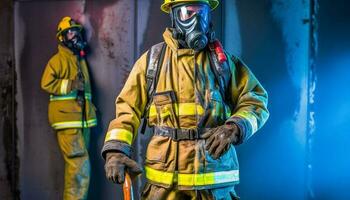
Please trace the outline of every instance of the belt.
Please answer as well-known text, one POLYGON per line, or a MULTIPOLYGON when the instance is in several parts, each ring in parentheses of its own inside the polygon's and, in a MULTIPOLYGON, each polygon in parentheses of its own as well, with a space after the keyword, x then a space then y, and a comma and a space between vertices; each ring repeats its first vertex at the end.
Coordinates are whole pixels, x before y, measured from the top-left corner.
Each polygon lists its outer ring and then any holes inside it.
POLYGON ((205 132, 205 131, 209 130, 208 128, 198 129, 181 129, 166 127, 161 127, 157 126, 155 127, 154 128, 154 135, 158 135, 167 137, 171 137, 173 141, 188 140, 192 140, 201 139, 201 133, 205 132))

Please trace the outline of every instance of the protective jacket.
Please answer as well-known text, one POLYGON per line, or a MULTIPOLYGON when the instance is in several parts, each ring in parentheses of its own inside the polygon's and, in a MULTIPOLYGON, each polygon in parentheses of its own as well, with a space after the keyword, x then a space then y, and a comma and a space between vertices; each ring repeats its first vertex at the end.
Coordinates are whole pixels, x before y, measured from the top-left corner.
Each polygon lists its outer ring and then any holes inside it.
POLYGON ((85 79, 85 95, 86 103, 85 107, 86 111, 86 118, 84 121, 84 128, 96 126, 97 123, 95 111, 95 107, 91 101, 91 89, 89 76, 87 66, 85 59, 78 59, 71 50, 59 44, 58 49, 58 53, 53 56, 49 61, 42 76, 41 87, 50 94, 50 99, 48 111, 49 115, 49 121, 52 127, 57 130, 59 129, 74 128, 82 128, 82 107, 76 102, 77 91, 72 89, 71 85, 73 80, 76 79, 78 71, 78 60, 85 79))
MULTIPOLYGON (((236 123, 243 134, 243 142, 252 136, 257 130, 263 126, 269 115, 267 108, 267 93, 253 74, 239 59, 232 57, 228 60, 230 78, 227 87, 223 94, 210 62, 208 49, 199 52, 189 49, 180 49, 177 40, 172 37, 171 30, 167 29, 163 35, 166 46, 164 57, 159 74, 155 92, 151 100, 151 105, 147 115, 149 126, 154 126, 158 129, 175 128, 183 130, 195 130, 214 127, 230 122, 236 123)), ((148 144, 145 162, 145 169, 146 177, 151 183, 165 187, 170 187, 175 184, 180 190, 207 189, 237 184, 239 180, 239 173, 237 156, 233 144, 219 159, 214 160, 204 148, 205 139, 185 140, 174 140, 169 137, 154 135, 148 144)), ((112 146, 113 141, 120 141, 131 146, 136 137, 141 118, 144 113, 147 100, 147 79, 146 75, 148 59, 146 51, 136 62, 123 89, 116 100, 116 118, 111 121, 105 140, 103 155, 106 151, 115 150, 123 151, 120 146, 112 146)))

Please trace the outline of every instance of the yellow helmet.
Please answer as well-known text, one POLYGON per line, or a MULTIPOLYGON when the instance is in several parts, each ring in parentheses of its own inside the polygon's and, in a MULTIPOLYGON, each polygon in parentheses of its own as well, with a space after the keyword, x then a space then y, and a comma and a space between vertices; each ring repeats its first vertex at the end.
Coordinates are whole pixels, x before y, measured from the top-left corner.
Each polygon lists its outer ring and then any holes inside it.
POLYGON ((63 17, 59 23, 57 28, 57 32, 56 36, 58 39, 58 40, 62 42, 63 40, 62 32, 70 28, 76 27, 80 29, 81 31, 83 27, 78 23, 74 21, 71 17, 67 16, 65 17, 63 17))
POLYGON ((169 13, 170 11, 171 6, 172 6, 179 3, 195 3, 200 2, 207 3, 213 11, 219 4, 219 0, 164 0, 164 2, 161 6, 161 10, 164 12, 169 13))

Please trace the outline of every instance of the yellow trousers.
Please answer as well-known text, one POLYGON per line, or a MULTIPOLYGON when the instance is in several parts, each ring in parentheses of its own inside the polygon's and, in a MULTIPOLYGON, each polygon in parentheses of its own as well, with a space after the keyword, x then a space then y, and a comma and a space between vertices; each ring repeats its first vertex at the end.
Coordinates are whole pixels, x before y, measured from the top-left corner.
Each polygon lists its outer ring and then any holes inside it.
POLYGON ((144 200, 239 200, 239 198, 236 194, 234 186, 230 186, 219 188, 212 189, 196 190, 179 190, 175 188, 166 188, 155 185, 147 182, 141 194, 141 199, 144 200))
POLYGON ((85 130, 72 128, 73 129, 66 129, 58 130, 57 133, 58 142, 64 158, 65 162, 65 171, 64 180, 65 178, 63 200, 83 200, 87 198, 88 191, 90 178, 90 164, 89 157, 87 149, 88 149, 90 137, 90 133, 89 129, 83 129, 85 130))

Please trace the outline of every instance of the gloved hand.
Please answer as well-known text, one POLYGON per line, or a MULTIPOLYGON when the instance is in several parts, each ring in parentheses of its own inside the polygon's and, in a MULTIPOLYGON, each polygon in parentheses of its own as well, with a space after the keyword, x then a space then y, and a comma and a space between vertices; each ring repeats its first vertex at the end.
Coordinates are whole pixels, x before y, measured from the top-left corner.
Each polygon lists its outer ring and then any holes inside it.
POLYGON ((84 91, 84 81, 80 79, 76 78, 78 79, 73 80, 72 83, 71 88, 72 86, 72 90, 84 91))
POLYGON ((202 138, 206 139, 205 140, 205 148, 214 159, 218 159, 224 152, 228 150, 231 144, 237 144, 240 142, 241 138, 241 134, 239 129, 237 125, 233 123, 229 123, 231 124, 225 124, 211 129, 202 135, 202 138))
POLYGON ((118 152, 108 152, 106 155, 105 170, 107 179, 115 183, 121 184, 124 183, 125 177, 125 170, 127 170, 129 174, 132 178, 136 176, 141 173, 142 173, 142 169, 138 164, 138 163, 131 159, 129 157, 122 153, 118 152))

